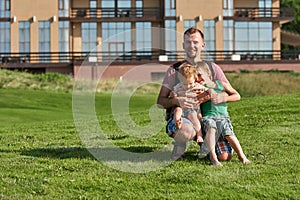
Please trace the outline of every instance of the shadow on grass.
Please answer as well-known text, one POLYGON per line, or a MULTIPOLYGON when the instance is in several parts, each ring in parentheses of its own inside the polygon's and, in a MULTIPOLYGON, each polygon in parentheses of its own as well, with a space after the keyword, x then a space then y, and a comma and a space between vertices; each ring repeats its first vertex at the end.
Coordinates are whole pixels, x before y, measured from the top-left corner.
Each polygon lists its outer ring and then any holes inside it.
MULTIPOLYGON (((20 155, 23 155, 35 157, 39 157, 57 159, 70 159, 70 158, 99 160, 107 162, 114 161, 121 161, 142 162, 150 160, 165 161, 170 160, 171 156, 171 152, 158 152, 160 153, 155 155, 147 153, 156 153, 154 147, 144 146, 129 146, 131 147, 122 148, 123 151, 120 154, 120 149, 114 148, 91 148, 89 149, 81 147, 68 147, 46 148, 39 148, 27 150, 23 150, 20 155)), ((205 159, 199 159, 195 153, 191 152, 187 152, 184 158, 179 161, 186 162, 193 162, 195 161, 206 162, 209 160, 205 159)))
POLYGON ((94 158, 86 148, 80 147, 58 147, 56 148, 39 148, 28 150, 23 150, 21 153, 21 155, 31 156, 34 157, 40 157, 51 158, 60 159, 77 158, 81 159, 86 158, 94 158))
MULTIPOLYGON (((62 159, 77 158, 82 159, 87 158, 91 158, 95 159, 95 157, 90 153, 93 152, 93 153, 97 152, 101 153, 105 155, 108 159, 111 155, 115 154, 116 150, 115 148, 109 149, 111 148, 91 148, 89 149, 81 147, 58 147, 56 148, 39 148, 27 150, 23 150, 20 155, 23 155, 35 157, 42 157, 49 158, 62 159)), ((131 147, 121 148, 127 152, 134 153, 141 153, 139 154, 154 152, 155 149, 153 147, 141 146, 129 146, 131 147)), ((5 152, 4 150, 0 150, 0 152, 5 152)))

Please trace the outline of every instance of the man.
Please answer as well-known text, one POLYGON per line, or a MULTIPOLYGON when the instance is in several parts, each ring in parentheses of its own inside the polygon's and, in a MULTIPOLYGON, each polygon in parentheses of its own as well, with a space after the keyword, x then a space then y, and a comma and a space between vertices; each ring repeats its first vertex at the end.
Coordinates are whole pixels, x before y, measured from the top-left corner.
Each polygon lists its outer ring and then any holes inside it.
MULTIPOLYGON (((197 95, 198 102, 194 98, 186 97, 182 97, 170 98, 170 94, 177 82, 176 74, 177 74, 176 68, 183 63, 187 62, 195 67, 203 65, 203 61, 201 59, 201 53, 204 49, 205 45, 203 33, 198 29, 192 27, 184 32, 184 37, 183 48, 186 53, 186 59, 169 67, 164 78, 163 83, 158 96, 157 103, 159 105, 166 109, 171 108, 175 106, 179 106, 185 109, 194 107, 196 105, 204 102, 210 99, 215 103, 229 102, 233 99, 235 99, 238 94, 231 86, 220 67, 214 63, 211 63, 212 70, 208 73, 203 73, 202 76, 205 82, 212 81, 208 79, 210 73, 212 79, 220 80, 230 91, 227 95, 223 92, 210 97, 210 93, 206 92, 197 95)), ((191 122, 187 119, 183 119, 181 128, 176 130, 174 128, 175 123, 172 118, 168 121, 167 132, 169 136, 174 138, 174 148, 172 154, 172 159, 175 160, 179 159, 183 156, 187 146, 188 141, 195 139, 196 133, 191 122)), ((230 160, 232 156, 232 149, 227 141, 219 141, 216 146, 222 150, 217 154, 219 161, 230 160)))

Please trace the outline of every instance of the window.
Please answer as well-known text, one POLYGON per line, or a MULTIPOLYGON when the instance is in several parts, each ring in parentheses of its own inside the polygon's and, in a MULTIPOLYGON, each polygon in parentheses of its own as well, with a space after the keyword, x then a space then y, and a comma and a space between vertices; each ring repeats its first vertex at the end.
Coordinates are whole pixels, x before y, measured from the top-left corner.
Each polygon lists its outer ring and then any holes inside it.
POLYGON ((238 50, 246 50, 253 51, 253 53, 259 54, 260 52, 258 51, 272 51, 272 23, 270 22, 236 22, 235 31, 235 49, 238 50))
POLYGON ((68 61, 68 56, 65 56, 68 54, 69 50, 69 22, 67 21, 60 21, 59 24, 59 51, 61 55, 60 58, 61 61, 66 60, 64 61, 68 61))
POLYGON ((97 0, 90 0, 90 16, 92 17, 96 17, 97 15, 97 0))
POLYGON ((97 23, 95 22, 85 22, 81 24, 82 26, 81 28, 82 32, 82 51, 88 53, 96 48, 97 44, 97 23))
POLYGON ((143 15, 143 0, 136 0, 136 17, 142 17, 143 15))
POLYGON ((118 16, 114 13, 116 12, 115 9, 115 5, 114 1, 110 0, 103 0, 101 1, 102 13, 102 17, 115 17, 118 16))
POLYGON ((271 8, 272 6, 272 0, 259 0, 258 4, 259 6, 259 8, 271 8))
POLYGON ((40 62, 45 62, 50 61, 50 53, 49 55, 50 49, 50 22, 48 21, 41 21, 38 23, 39 27, 39 52, 41 52, 40 55, 40 62))
POLYGON ((233 16, 233 0, 223 0, 223 16, 233 16))
POLYGON ((30 51, 30 23, 29 21, 25 21, 23 22, 19 22, 19 52, 22 53, 29 53, 30 51))
POLYGON ((272 8, 272 0, 260 0, 258 1, 259 11, 259 15, 262 17, 270 17, 272 14, 272 12, 270 8, 272 8))
POLYGON ((224 34, 223 32, 224 44, 224 50, 226 51, 230 51, 234 50, 234 24, 233 20, 224 20, 223 23, 223 28, 224 34))
MULTIPOLYGON (((105 17, 114 17, 125 16, 129 15, 129 14, 131 10, 131 0, 102 0, 101 2, 102 12, 102 16, 105 17)), ((138 1, 136 4, 138 5, 138 1)))
POLYGON ((196 25, 196 21, 194 20, 184 20, 184 30, 186 30, 191 27, 195 27, 196 25))
POLYGON ((166 54, 167 55, 173 54, 176 50, 177 52, 176 45, 176 21, 174 20, 166 20, 165 23, 165 50, 167 51, 166 54))
POLYGON ((97 0, 90 0, 90 8, 97 8, 97 0))
POLYGON ((131 56, 132 47, 131 40, 132 42, 131 31, 131 23, 129 22, 103 22, 102 25, 102 50, 104 54, 107 53, 107 54, 110 58, 108 59, 124 59, 120 57, 125 55, 129 57, 131 56))
POLYGON ((151 33, 151 22, 137 22, 136 25, 136 45, 137 55, 151 55, 152 40, 151 33), (145 52, 139 52, 141 51, 147 51, 145 52))
POLYGON ((165 0, 165 16, 176 16, 176 4, 175 2, 177 1, 173 0, 165 0))
POLYGON ((10 16, 10 0, 0 0, 0 17, 3 18, 9 18, 10 16))
POLYGON ((58 15, 61 17, 68 17, 69 15, 69 0, 59 0, 59 8, 58 15))
POLYGON ((206 44, 205 46, 206 50, 211 51, 215 51, 215 21, 213 20, 204 20, 204 28, 205 44, 206 44))
POLYGON ((131 0, 117 0, 117 7, 120 8, 131 8, 131 0))
POLYGON ((112 0, 102 0, 101 3, 101 7, 104 8, 114 8, 115 6, 115 2, 112 0))
POLYGON ((10 53, 10 22, 0 22, 0 52, 9 53, 10 53))

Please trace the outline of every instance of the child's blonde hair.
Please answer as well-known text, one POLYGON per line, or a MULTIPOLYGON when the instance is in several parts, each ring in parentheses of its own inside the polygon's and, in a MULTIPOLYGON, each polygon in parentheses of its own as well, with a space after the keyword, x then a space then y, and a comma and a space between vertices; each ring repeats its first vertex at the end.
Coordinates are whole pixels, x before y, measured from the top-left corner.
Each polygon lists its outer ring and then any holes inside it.
POLYGON ((198 71, 191 65, 187 63, 182 64, 179 68, 179 70, 180 74, 186 78, 194 77, 195 79, 196 80, 198 76, 198 71))
POLYGON ((213 77, 212 73, 208 64, 204 62, 199 62, 198 64, 197 62, 197 66, 196 68, 199 74, 200 74, 206 85, 207 86, 213 88, 216 86, 215 82, 213 81, 214 77, 213 77))
POLYGON ((197 62, 197 66, 196 68, 201 75, 204 76, 202 75, 207 75, 210 80, 213 80, 212 74, 210 69, 209 68, 208 64, 204 62, 199 62, 198 64, 197 62))

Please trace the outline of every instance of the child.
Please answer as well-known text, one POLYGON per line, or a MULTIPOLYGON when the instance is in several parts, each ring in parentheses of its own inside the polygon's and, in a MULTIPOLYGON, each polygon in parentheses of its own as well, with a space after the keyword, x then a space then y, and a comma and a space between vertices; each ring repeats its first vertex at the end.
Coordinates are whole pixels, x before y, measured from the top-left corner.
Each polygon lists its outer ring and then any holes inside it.
MULTIPOLYGON (((191 65, 184 63, 186 64, 182 64, 179 68, 179 71, 178 78, 180 82, 176 85, 175 84, 173 92, 174 91, 171 96, 173 97, 178 96, 195 96, 195 93, 205 90, 204 86, 196 82, 198 75, 198 73, 196 69, 191 65)), ((174 114, 173 119, 175 123, 177 129, 180 129, 182 124, 182 117, 184 117, 190 120, 193 125, 196 132, 196 142, 199 143, 203 143, 200 120, 201 118, 201 114, 199 106, 195 108, 184 109, 180 107, 176 107, 174 111, 174 114)))
MULTIPOLYGON (((205 131, 206 135, 206 142, 202 146, 199 156, 209 152, 202 152, 207 150, 207 145, 211 151, 209 154, 210 159, 213 165, 218 166, 222 166, 217 157, 215 147, 216 141, 219 137, 223 137, 228 141, 230 145, 238 155, 239 158, 242 163, 246 164, 250 163, 250 162, 245 155, 239 142, 233 131, 233 128, 227 110, 227 106, 225 102, 219 102, 215 100, 216 94, 223 91, 228 92, 227 88, 223 86, 223 85, 220 81, 216 80, 213 88, 208 90, 211 95, 212 100, 201 104, 202 115, 202 126, 205 131)), ((230 101, 235 101, 240 99, 239 93, 238 96, 235 100, 230 101)))

